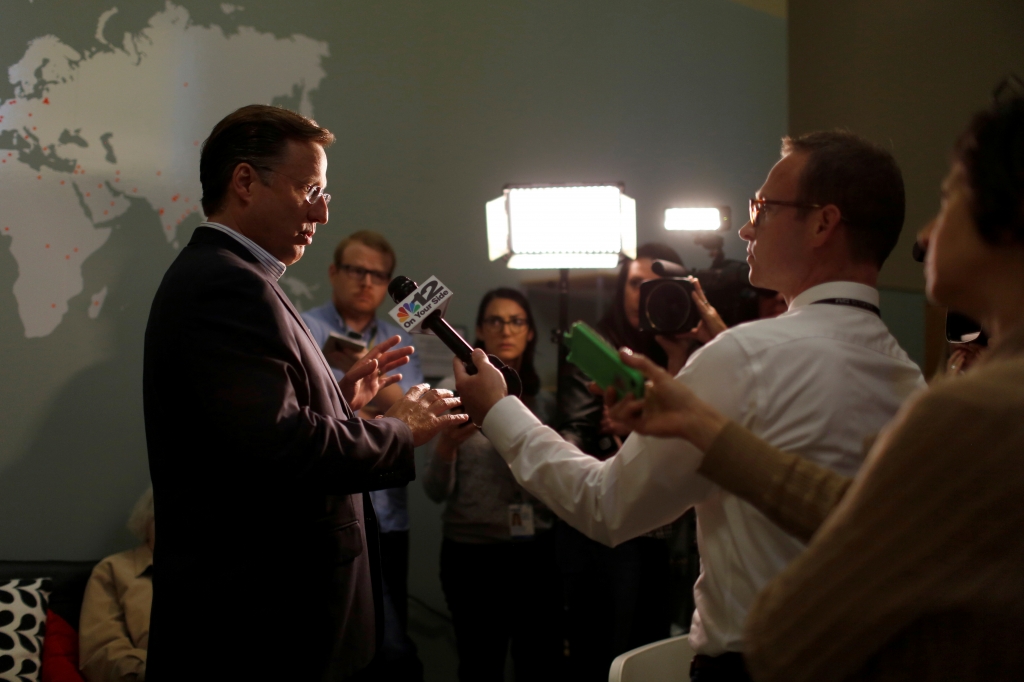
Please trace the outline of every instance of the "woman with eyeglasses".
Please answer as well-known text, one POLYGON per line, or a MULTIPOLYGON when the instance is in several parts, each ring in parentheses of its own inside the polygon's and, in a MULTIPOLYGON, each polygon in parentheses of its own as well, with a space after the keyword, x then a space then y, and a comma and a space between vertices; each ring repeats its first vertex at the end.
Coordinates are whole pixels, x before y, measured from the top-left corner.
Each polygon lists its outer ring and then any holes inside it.
POLYGON ((926 292, 933 302, 979 320, 990 339, 989 351, 963 375, 940 378, 908 401, 875 442, 857 476, 850 479, 767 445, 705 404, 650 361, 624 352, 623 360, 644 372, 650 381, 643 401, 623 401, 612 411, 643 434, 688 439, 705 453, 698 470, 702 475, 747 500, 796 537, 809 542, 805 552, 763 589, 749 613, 744 634, 747 667, 754 680, 1024 680, 1024 533, 1024 169, 1024 93, 1019 92, 977 115, 958 139, 937 215, 917 236, 925 251, 926 292))
MULTIPOLYGON (((553 515, 516 483, 506 463, 472 423, 442 432, 433 444, 422 479, 427 495, 436 502, 444 502, 441 560, 441 583, 453 621, 459 658, 459 679, 464 682, 504 681, 505 657, 510 645, 517 680, 560 680, 562 595, 560 581, 554 558, 553 515)), ((523 387, 522 400, 542 421, 551 423, 555 406, 552 394, 542 389, 533 361, 538 334, 527 298, 514 289, 500 288, 488 292, 481 301, 476 320, 476 345, 519 372, 523 387)), ((454 379, 446 379, 439 386, 454 389, 454 379)))

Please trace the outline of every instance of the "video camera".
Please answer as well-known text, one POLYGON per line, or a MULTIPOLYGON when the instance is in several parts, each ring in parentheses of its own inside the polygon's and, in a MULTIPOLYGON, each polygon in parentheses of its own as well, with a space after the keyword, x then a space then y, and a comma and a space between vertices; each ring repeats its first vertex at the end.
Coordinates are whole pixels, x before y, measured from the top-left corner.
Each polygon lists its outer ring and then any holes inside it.
POLYGON ((695 285, 686 277, 691 276, 699 281, 709 302, 719 313, 726 325, 730 326, 758 318, 759 290, 749 284, 749 266, 743 262, 718 257, 710 268, 692 272, 678 264, 661 260, 655 260, 651 267, 660 278, 642 282, 640 289, 640 330, 661 335, 672 335, 688 332, 698 325, 701 319, 699 311, 691 298, 695 285))

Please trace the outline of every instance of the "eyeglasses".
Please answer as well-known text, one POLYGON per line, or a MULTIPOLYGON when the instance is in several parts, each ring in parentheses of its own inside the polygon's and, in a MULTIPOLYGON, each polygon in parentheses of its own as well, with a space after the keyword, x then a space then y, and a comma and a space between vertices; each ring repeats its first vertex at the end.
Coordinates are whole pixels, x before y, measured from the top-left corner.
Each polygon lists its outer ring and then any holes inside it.
POLYGON ((520 334, 528 327, 528 319, 521 317, 515 317, 507 319, 497 316, 490 316, 484 318, 481 322, 481 327, 490 332, 502 332, 507 324, 514 334, 520 334))
POLYGON ((372 283, 377 286, 387 284, 390 278, 389 274, 380 271, 368 269, 358 266, 343 264, 337 266, 337 268, 345 273, 352 280, 361 283, 368 274, 372 283))
MULTIPOLYGON (((317 185, 309 185, 303 184, 303 189, 306 191, 305 200, 308 204, 315 204, 322 197, 327 205, 331 200, 331 195, 324 192, 322 187, 317 185)), ((259 166, 260 169, 281 175, 294 181, 301 184, 301 181, 286 174, 268 167, 259 166)))
POLYGON ((755 227, 759 225, 764 214, 767 206, 772 205, 801 208, 812 208, 814 209, 823 208, 822 205, 797 202, 752 198, 749 201, 749 216, 751 225, 755 227))

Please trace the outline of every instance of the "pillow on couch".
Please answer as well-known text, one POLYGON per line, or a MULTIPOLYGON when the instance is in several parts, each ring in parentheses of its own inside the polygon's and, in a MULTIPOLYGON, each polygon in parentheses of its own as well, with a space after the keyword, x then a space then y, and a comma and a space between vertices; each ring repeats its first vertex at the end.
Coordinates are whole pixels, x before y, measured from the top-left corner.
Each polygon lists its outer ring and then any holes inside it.
POLYGON ((85 682, 78 668, 79 660, 79 643, 78 634, 72 626, 63 618, 51 610, 47 610, 46 635, 44 642, 41 659, 42 670, 41 675, 41 682, 85 682))
POLYGON ((0 680, 16 682, 36 682, 39 678, 42 648, 45 632, 47 605, 52 583, 49 578, 33 579, 17 579, 0 583, 0 680))

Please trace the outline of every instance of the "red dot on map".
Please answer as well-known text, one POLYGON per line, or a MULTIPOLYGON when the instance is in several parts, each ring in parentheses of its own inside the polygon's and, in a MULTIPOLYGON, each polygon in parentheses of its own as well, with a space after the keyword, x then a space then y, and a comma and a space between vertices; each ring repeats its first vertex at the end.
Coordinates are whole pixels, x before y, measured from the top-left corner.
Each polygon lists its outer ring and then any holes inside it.
POLYGON ((44 105, 48 105, 50 103, 48 98, 44 98, 43 103, 44 105))
POLYGON ((13 105, 16 104, 16 100, 13 99, 9 101, 9 104, 13 105))
MULTIPOLYGON (((195 141, 194 142, 194 146, 198 146, 199 145, 199 141, 197 140, 195 141)), ((2 120, 1 118, 0 120, 2 120)))
POLYGON ((78 248, 76 247, 74 247, 73 250, 76 254, 78 252, 78 248))
POLYGON ((119 175, 121 171, 117 170, 115 171, 115 175, 119 175))
POLYGON ((115 178, 115 182, 119 182, 120 179, 119 178, 115 178))
POLYGON ((98 183, 98 188, 101 189, 102 189, 103 186, 101 182, 99 185, 98 183))
POLYGON ((184 82, 183 88, 184 87, 188 87, 188 82, 184 82))
POLYGON ((50 248, 50 244, 47 244, 46 243, 45 248, 49 249, 50 248))
POLYGON ((110 204, 111 206, 115 206, 115 202, 113 201, 111 201, 110 204))
POLYGON ((32 129, 34 131, 38 130, 37 129, 37 127, 33 126, 32 129))
POLYGON ((137 188, 133 188, 132 192, 135 193, 137 193, 137 188))
POLYGON ((48 148, 47 147, 43 147, 42 150, 44 152, 48 151, 48 148))
POLYGON ((56 304, 54 302, 52 305, 51 303, 51 308, 56 308, 56 304))
POLYGON ((40 180, 41 180, 41 175, 37 175, 37 179, 40 180))
POLYGON ((66 260, 70 260, 70 255, 67 255, 65 256, 66 260))
POLYGON ((164 213, 164 209, 159 207, 158 212, 159 215, 163 215, 164 213))
POLYGON ((158 176, 159 176, 163 173, 161 171, 157 171, 156 174, 158 176))
POLYGON ((24 138, 25 140, 30 139, 29 135, 25 135, 24 138))
POLYGON ((99 306, 99 301, 94 301, 93 304, 95 306, 99 306))
POLYGON ((109 210, 105 210, 103 211, 104 215, 108 215, 109 214, 109 210))
POLYGON ((172 202, 176 202, 178 199, 180 195, 177 194, 172 197, 172 202))
POLYGON ((85 196, 90 198, 91 194, 92 193, 86 192, 85 196))
POLYGON ((10 230, 10 228, 9 227, 5 227, 4 230, 5 232, 9 232, 10 230))
POLYGON ((61 185, 64 185, 66 181, 62 180, 60 182, 61 185))
POLYGON ((0 162, 5 163, 6 163, 6 159, 4 159, 1 161, 0 162))
POLYGON ((77 170, 78 169, 81 169, 81 165, 79 164, 80 165, 76 165, 77 170))
POLYGON ((8 154, 8 158, 9 157, 13 156, 13 152, 9 152, 8 154))
POLYGON ((167 225, 165 226, 166 230, 171 230, 172 228, 172 226, 171 225, 167 225))
POLYGON ((78 171, 76 170, 72 172, 74 173, 72 174, 77 175, 78 173, 78 171))

